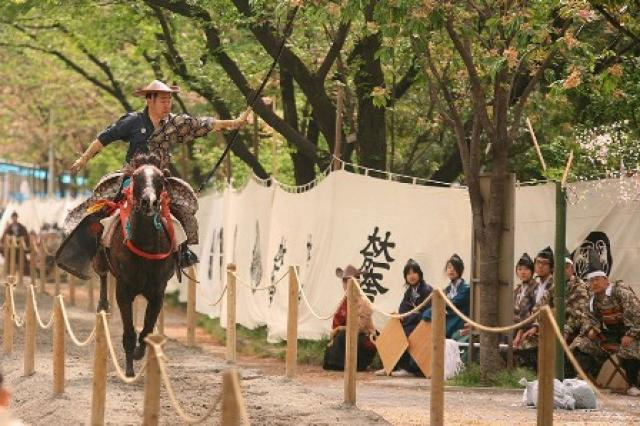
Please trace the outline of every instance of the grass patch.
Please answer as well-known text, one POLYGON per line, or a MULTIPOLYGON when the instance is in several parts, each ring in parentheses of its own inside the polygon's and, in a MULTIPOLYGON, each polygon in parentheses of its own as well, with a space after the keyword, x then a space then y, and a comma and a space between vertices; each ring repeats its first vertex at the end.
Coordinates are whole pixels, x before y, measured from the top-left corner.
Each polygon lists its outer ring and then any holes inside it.
MULTIPOLYGON (((498 371, 491 379, 490 385, 500 388, 520 388, 519 381, 523 377, 530 381, 535 380, 537 376, 534 371, 524 368, 511 369, 513 370, 505 369, 498 371)), ((482 383, 479 364, 475 363, 471 363, 466 365, 464 370, 457 376, 447 381, 447 385, 470 387, 481 387, 487 385, 482 383)))
MULTIPOLYGON (((242 354, 256 356, 262 358, 276 358, 282 360, 286 359, 286 342, 270 343, 267 340, 267 329, 265 325, 252 330, 238 324, 236 329, 237 343, 237 351, 242 354)), ((299 339, 297 358, 299 364, 320 365, 323 363, 324 351, 328 343, 328 339, 324 338, 318 341, 299 339)), ((210 318, 207 316, 198 314, 197 325, 201 327, 216 339, 220 344, 224 344, 226 339, 226 330, 221 326, 219 318, 210 318)), ((179 302, 179 292, 165 294, 165 303, 174 308, 185 311, 186 309, 186 303, 179 302)))

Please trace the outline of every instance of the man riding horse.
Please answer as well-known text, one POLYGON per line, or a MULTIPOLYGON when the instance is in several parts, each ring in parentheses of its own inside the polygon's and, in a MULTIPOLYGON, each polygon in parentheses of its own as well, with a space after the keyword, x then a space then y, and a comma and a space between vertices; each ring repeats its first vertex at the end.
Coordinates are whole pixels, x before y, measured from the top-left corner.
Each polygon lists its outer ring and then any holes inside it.
MULTIPOLYGON (((169 86, 157 79, 145 87, 137 90, 134 95, 146 98, 146 107, 141 111, 128 113, 102 131, 81 156, 72 164, 71 171, 75 173, 84 168, 91 159, 105 147, 115 141, 122 140, 129 144, 126 159, 127 165, 138 153, 151 153, 160 159, 160 168, 168 175, 168 167, 171 157, 171 148, 178 143, 187 143, 210 132, 241 128, 246 124, 251 108, 247 109, 239 118, 231 120, 219 120, 212 117, 192 117, 187 114, 171 114, 172 94, 180 91, 179 86, 169 86)), ((68 214, 65 224, 65 231, 70 234, 57 254, 58 265, 69 272, 81 278, 89 279, 91 262, 98 250, 103 228, 100 221, 114 212, 106 208, 101 208, 105 201, 117 202, 122 199, 122 191, 129 183, 126 165, 123 171, 107 174, 97 185, 92 196, 68 214)), ((198 243, 198 226, 194 215, 198 208, 196 195, 188 183, 175 177, 167 177, 171 213, 180 223, 186 235, 186 241, 178 247, 178 263, 181 269, 197 262, 197 258, 187 245, 198 243)))

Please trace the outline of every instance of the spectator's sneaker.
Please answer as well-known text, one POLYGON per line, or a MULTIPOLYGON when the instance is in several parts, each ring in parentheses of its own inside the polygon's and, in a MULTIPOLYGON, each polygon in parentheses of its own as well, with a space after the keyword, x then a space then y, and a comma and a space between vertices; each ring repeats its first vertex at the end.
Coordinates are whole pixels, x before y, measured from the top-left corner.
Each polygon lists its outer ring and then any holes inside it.
POLYGON ((400 369, 393 371, 391 374, 392 377, 412 377, 415 375, 410 372, 406 370, 402 369, 400 369))
POLYGON ((632 396, 640 396, 640 389, 634 386, 631 386, 627 391, 627 395, 632 396))
POLYGON ((385 376, 387 375, 385 370, 383 369, 379 369, 381 370, 376 370, 374 373, 375 376, 385 376))

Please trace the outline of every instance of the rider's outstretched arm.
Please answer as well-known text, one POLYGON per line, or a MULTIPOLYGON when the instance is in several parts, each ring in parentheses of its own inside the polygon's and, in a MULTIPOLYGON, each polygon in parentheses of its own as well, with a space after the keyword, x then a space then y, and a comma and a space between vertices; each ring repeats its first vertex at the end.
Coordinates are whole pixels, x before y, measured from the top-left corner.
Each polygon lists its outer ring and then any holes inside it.
POLYGON ((104 148, 103 144, 96 138, 89 146, 86 150, 74 163, 71 167, 71 172, 76 173, 83 168, 84 168, 89 161, 91 159, 104 148))
POLYGON ((238 118, 230 120, 215 120, 213 123, 213 131, 231 130, 238 129, 244 127, 248 122, 249 113, 252 111, 251 107, 248 107, 238 118))

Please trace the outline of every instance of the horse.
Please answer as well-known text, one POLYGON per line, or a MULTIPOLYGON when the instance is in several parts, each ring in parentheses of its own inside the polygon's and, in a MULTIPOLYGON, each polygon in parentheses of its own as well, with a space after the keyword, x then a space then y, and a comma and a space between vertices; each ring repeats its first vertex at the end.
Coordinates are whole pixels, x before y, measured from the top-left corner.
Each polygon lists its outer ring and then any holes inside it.
POLYGON ((109 303, 107 299, 107 274, 110 270, 116 281, 116 299, 120 312, 123 328, 123 345, 125 353, 126 375, 130 377, 134 376, 133 361, 143 359, 146 348, 145 337, 152 332, 163 305, 164 295, 168 280, 172 277, 175 270, 174 247, 171 219, 168 215, 168 198, 166 187, 165 174, 158 168, 159 160, 152 154, 141 154, 133 158, 130 173, 129 187, 122 190, 126 200, 120 204, 120 217, 111 236, 109 248, 101 248, 93 259, 92 267, 100 279, 100 296, 98 304, 98 313, 102 310, 109 311, 109 303), (137 347, 132 310, 132 303, 137 295, 143 295, 148 302, 144 320, 144 326, 138 337, 137 347), (122 216, 123 212, 129 213, 128 218, 122 216))

